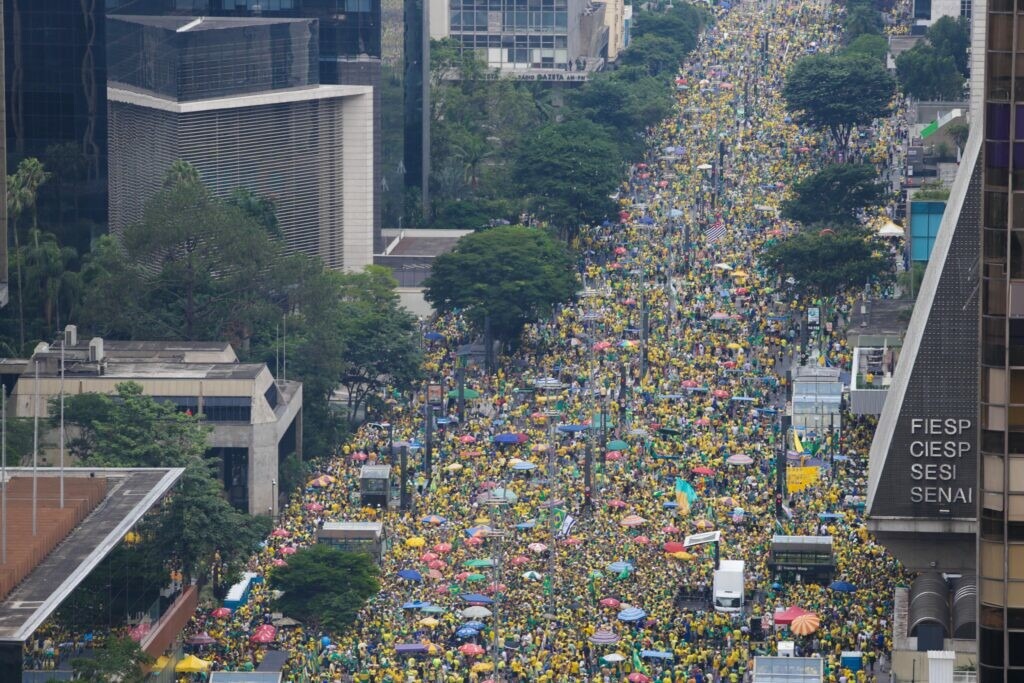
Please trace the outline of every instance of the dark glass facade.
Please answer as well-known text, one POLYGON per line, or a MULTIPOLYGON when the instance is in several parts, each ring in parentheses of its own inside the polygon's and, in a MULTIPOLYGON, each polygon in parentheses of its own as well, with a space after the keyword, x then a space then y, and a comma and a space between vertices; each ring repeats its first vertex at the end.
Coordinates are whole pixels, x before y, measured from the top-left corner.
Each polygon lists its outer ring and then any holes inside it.
POLYGON ((59 208, 40 218, 47 229, 63 228, 67 232, 84 231, 81 241, 87 245, 93 224, 103 225, 106 221, 106 79, 104 6, 102 0, 92 3, 71 2, 67 0, 4 0, 6 131, 8 146, 8 167, 14 167, 20 159, 30 156, 40 158, 56 176, 50 188, 43 186, 40 209, 45 212, 54 204, 47 195, 60 183, 63 194, 59 208))
POLYGON ((982 497, 980 502, 978 558, 979 574, 979 670, 981 683, 1018 681, 1024 679, 1024 7, 1009 0, 990 1, 987 13, 984 124, 984 178, 981 345, 981 469, 982 497))
POLYGON ((167 17, 135 17, 113 15, 107 21, 108 81, 121 87, 146 91, 177 101, 188 101, 307 86, 319 84, 318 51, 315 20, 232 19, 210 18, 190 23, 187 18, 167 17))

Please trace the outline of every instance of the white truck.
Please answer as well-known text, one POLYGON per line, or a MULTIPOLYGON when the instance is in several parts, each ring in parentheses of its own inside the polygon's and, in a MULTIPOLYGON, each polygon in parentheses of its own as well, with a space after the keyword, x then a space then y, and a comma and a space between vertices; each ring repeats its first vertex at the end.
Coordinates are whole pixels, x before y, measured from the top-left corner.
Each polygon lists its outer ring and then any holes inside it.
POLYGON ((745 578, 744 574, 745 564, 743 560, 721 560, 718 569, 713 572, 713 599, 714 609, 719 612, 732 613, 737 613, 742 611, 745 600, 744 585, 745 578))

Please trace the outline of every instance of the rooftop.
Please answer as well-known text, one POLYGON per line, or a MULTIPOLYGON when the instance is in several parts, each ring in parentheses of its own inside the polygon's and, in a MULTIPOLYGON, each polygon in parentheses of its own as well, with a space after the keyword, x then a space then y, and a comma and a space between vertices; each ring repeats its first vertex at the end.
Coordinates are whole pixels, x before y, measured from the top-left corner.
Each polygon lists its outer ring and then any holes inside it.
MULTIPOLYGON (((185 471, 177 468, 66 468, 65 477, 105 478, 107 482, 106 495, 83 521, 75 527, 55 549, 37 562, 31 572, 0 604, 0 642, 24 642, 124 537, 127 532, 167 493, 185 471)), ((8 468, 9 477, 30 477, 32 468, 8 468)), ((39 477, 51 480, 59 476, 58 470, 46 468, 39 471, 39 477)), ((16 501, 7 501, 12 508, 16 501)))

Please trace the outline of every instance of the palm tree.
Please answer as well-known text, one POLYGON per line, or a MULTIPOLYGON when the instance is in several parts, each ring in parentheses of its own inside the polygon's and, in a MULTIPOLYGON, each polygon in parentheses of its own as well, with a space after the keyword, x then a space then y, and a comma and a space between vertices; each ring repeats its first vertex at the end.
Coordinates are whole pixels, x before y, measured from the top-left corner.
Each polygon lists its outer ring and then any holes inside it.
POLYGON ((465 179, 475 193, 479 183, 479 173, 480 167, 486 159, 490 158, 494 153, 486 139, 481 136, 471 134, 466 136, 457 144, 452 144, 453 154, 463 162, 465 179))
MULTIPOLYGON (((37 203, 39 187, 51 176, 45 170, 41 162, 35 158, 27 158, 21 161, 15 174, 7 177, 7 196, 9 225, 14 239, 15 253, 20 252, 19 220, 26 212, 31 211, 32 219, 31 229, 36 231, 38 222, 37 203)), ((25 342, 24 315, 24 283, 21 261, 19 257, 16 261, 17 269, 19 334, 19 348, 23 350, 25 342)))

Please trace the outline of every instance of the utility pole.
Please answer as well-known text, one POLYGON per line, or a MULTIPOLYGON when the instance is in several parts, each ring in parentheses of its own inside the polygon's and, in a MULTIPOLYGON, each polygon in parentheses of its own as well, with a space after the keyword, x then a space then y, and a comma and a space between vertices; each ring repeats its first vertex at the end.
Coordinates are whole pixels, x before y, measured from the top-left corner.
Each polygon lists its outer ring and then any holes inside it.
POLYGON ((408 492, 408 446, 402 445, 400 449, 400 510, 407 511, 410 507, 410 496, 408 492))
POLYGON ((431 478, 432 466, 433 432, 433 405, 426 403, 424 409, 424 426, 425 432, 424 455, 424 470, 427 478, 431 478))
POLYGON ((589 510, 592 505, 593 477, 593 464, 592 439, 588 439, 586 444, 585 457, 584 484, 584 507, 589 510))
POLYGON ((456 361, 457 397, 457 412, 460 425, 465 424, 465 369, 463 357, 458 356, 456 361))

